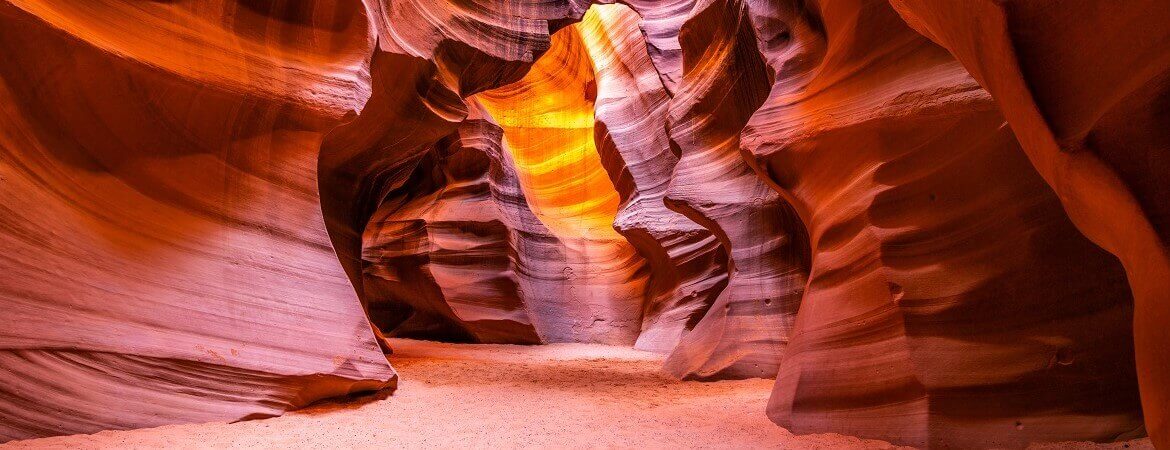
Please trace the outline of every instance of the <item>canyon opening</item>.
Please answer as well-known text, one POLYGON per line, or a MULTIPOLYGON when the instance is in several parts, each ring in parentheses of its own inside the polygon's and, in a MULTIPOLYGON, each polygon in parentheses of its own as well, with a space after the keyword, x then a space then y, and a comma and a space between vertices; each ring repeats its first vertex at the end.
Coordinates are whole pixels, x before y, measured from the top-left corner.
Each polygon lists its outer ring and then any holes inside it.
POLYGON ((0 0, 0 239, 4 250, 0 267, 0 448, 140 447, 404 448, 1167 448, 1170 440, 1170 236, 1170 9, 1158 1, 676 0, 585 1, 285 0, 89 1, 0 0))

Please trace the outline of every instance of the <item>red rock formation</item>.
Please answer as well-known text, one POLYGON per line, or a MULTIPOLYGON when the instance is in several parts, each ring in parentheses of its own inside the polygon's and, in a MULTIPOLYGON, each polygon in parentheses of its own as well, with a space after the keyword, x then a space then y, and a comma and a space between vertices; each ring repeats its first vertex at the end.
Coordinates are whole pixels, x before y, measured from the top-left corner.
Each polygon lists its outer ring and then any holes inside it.
MULTIPOLYGON (((711 66, 675 77, 655 70, 636 29, 636 15, 620 6, 597 7, 582 22, 555 35, 550 49, 521 81, 476 95, 503 126, 505 146, 515 156, 525 197, 553 244, 548 252, 518 253, 516 259, 531 267, 565 267, 565 274, 547 273, 535 288, 507 295, 510 305, 523 304, 543 340, 623 342, 622 334, 640 339, 638 346, 673 353, 666 367, 678 376, 707 378, 773 376, 797 307, 803 282, 804 237, 789 241, 787 228, 803 231, 796 218, 738 157, 738 149, 732 140, 710 150, 699 143, 726 140, 736 135, 736 126, 721 124, 722 116, 737 113, 745 121, 753 106, 730 102, 712 107, 706 98, 717 94, 710 83, 720 71, 711 66), (706 229, 662 204, 673 170, 684 175, 674 176, 675 206, 711 229, 706 229), (667 129, 670 123, 680 124, 673 141, 685 140, 682 166, 676 166, 667 129), (713 197, 707 174, 727 170, 720 198, 713 197), (649 263, 647 274, 611 225, 623 234, 649 263), (684 91, 672 102, 661 81, 677 78, 684 91), (604 164, 614 184, 598 178, 604 164), (594 139, 594 98, 600 141, 594 139), (678 119, 668 119, 668 107, 674 107, 678 119), (620 196, 621 212, 612 211, 620 196), (641 332, 630 325, 641 319, 641 332)), ((395 333, 429 329, 440 332, 466 326, 442 293, 444 283, 429 276, 387 275, 400 288, 381 304, 427 303, 432 320, 406 324, 395 333), (420 279, 428 294, 407 298, 420 279)), ((387 243, 404 240, 406 228, 367 230, 367 239, 387 243)), ((408 208, 398 214, 402 221, 434 220, 433 214, 408 208)), ((731 70, 738 62, 731 51, 704 55, 731 70)), ((655 24, 660 36, 678 34, 683 20, 655 24)), ((765 88, 762 78, 758 84, 742 84, 739 100, 765 88)), ((748 22, 729 24, 727 31, 751 33, 748 22)), ((416 257, 394 254, 405 270, 416 257)), ((726 11, 722 3, 703 10, 714 16, 726 11)), ((444 210, 478 207, 454 201, 444 210)), ((697 39, 723 39, 699 29, 697 39)), ((418 179, 396 189, 417 191, 418 179)), ((465 284, 463 279, 447 278, 448 287, 465 284)), ((414 236, 435 235, 410 226, 414 236)), ((417 250, 427 245, 406 245, 417 250)))
POLYGON ((777 75, 768 99, 747 125, 744 141, 759 171, 790 197, 808 227, 813 252, 809 284, 769 408, 771 418, 796 432, 841 432, 913 445, 1018 446, 1035 440, 1076 439, 1106 440, 1141 428, 1128 334, 1132 308, 1121 265, 1078 233, 1053 194, 1031 167, 990 97, 948 53, 907 27, 885 1, 857 0, 751 7, 752 19, 760 31, 760 49, 777 75))
MULTIPOLYGON (((701 318, 726 279, 722 250, 713 236, 703 228, 665 207, 662 201, 674 164, 665 127, 667 95, 643 48, 634 12, 619 6, 605 6, 588 13, 581 25, 564 29, 554 37, 551 48, 521 81, 474 96, 503 124, 503 139, 498 145, 510 157, 492 163, 517 174, 513 188, 525 192, 518 197, 491 198, 492 220, 503 226, 496 235, 519 229, 500 250, 514 253, 511 263, 527 267, 528 286, 518 290, 513 279, 495 300, 478 298, 479 303, 498 303, 498 310, 519 311, 532 320, 541 341, 595 341, 629 343, 638 337, 638 347, 667 352, 701 318), (499 215, 498 209, 517 199, 519 210, 499 215), (650 263, 648 271, 633 249, 650 263)), ((450 252, 435 242, 438 216, 465 217, 483 212, 485 206, 425 186, 447 184, 430 181, 434 163, 426 159, 415 171, 416 176, 382 200, 383 213, 374 217, 377 226, 366 227, 367 266, 366 297, 372 308, 398 309, 408 303, 412 311, 389 312, 394 319, 382 324, 396 334, 524 343, 534 340, 505 333, 491 338, 462 330, 472 325, 459 316, 456 305, 474 296, 465 276, 435 279, 433 263, 424 270, 422 253, 450 252), (431 196, 412 206, 401 197, 431 196), (466 292, 462 301, 444 293, 452 289, 466 292)), ((512 279, 510 272, 497 273, 512 279)))
POLYGON ((713 234, 684 216, 667 208, 663 200, 678 158, 672 153, 666 127, 667 106, 670 99, 646 49, 647 44, 638 28, 638 14, 628 8, 614 5, 594 7, 581 25, 583 38, 596 70, 596 90, 597 149, 623 201, 612 224, 645 258, 649 267, 649 283, 645 290, 642 328, 635 347, 666 353, 674 349, 682 336, 694 327, 726 284, 726 253, 713 234))
POLYGON ((364 103, 369 91, 364 65, 373 42, 362 6, 354 2, 322 2, 314 9, 229 2, 167 3, 0 1, 0 146, 1 222, 0 307, 4 312, 0 342, 0 440, 194 421, 226 420, 277 414, 320 398, 393 385, 395 378, 327 241, 316 189, 317 154, 323 134, 364 103))
POLYGON ((671 103, 668 122, 671 138, 681 154, 666 197, 667 205, 708 228, 729 251, 728 285, 692 332, 688 333, 666 362, 667 370, 679 376, 705 378, 755 376, 772 377, 780 364, 803 290, 806 268, 803 229, 794 212, 754 174, 740 156, 739 131, 761 101, 768 82, 762 61, 753 47, 754 33, 739 1, 718 1, 697 5, 680 34, 684 68, 671 103))
MULTIPOLYGON (((624 0, 618 3, 627 5, 637 13, 639 20, 638 26, 641 30, 646 47, 646 51, 657 71, 664 89, 672 96, 682 75, 682 51, 678 37, 681 26, 690 16, 696 4, 696 0, 624 0)), ((596 3, 615 3, 614 1, 599 1, 596 3)))
POLYGON ((440 141, 430 154, 419 163, 407 184, 388 194, 366 227, 363 239, 364 293, 373 323, 382 329, 394 331, 398 335, 478 342, 540 343, 520 293, 534 291, 530 285, 535 281, 523 268, 519 249, 538 244, 530 241, 553 239, 546 229, 525 230, 540 224, 528 209, 509 157, 501 148, 502 130, 485 119, 466 120, 456 133, 440 141))
POLYGON ((0 0, 0 180, 1 308, 8 313, 0 337, 0 439, 276 414, 323 397, 392 386, 396 377, 378 349, 379 333, 471 342, 531 343, 581 341, 631 345, 668 354, 665 369, 680 378, 778 377, 768 416, 796 433, 838 432, 925 446, 1019 446, 1036 440, 1109 439, 1142 433, 1137 378, 1154 442, 1166 445, 1168 280, 1165 103, 1170 54, 1167 9, 1146 0, 1131 2, 848 0, 631 0, 590 9, 587 1, 402 0, 288 2, 201 0, 158 2, 0 0))
POLYGON ((565 3, 522 10, 532 29, 525 46, 496 45, 518 37, 509 33, 481 48, 521 49, 518 53, 484 52, 446 37, 428 47, 424 41, 452 29, 422 20, 396 20, 437 4, 404 2, 389 10, 355 1, 307 4, 214 2, 127 4, 116 2, 65 4, 16 0, 0 4, 0 42, 15 63, 0 67, 6 222, 3 304, 12 322, 4 332, 0 439, 274 414, 324 397, 392 385, 394 377, 340 269, 345 268, 361 293, 360 233, 377 203, 369 199, 404 181, 418 158, 440 138, 453 132, 466 111, 460 96, 513 80, 548 46, 549 22, 584 14, 565 3), (347 127, 336 128, 346 114, 361 110, 347 127))
POLYGON ((1170 235, 1170 168, 1167 102, 1170 90, 1170 8, 1158 1, 1113 2, 1088 0, 1075 2, 1025 1, 939 3, 907 0, 892 0, 893 5, 912 27, 949 50, 994 97, 1034 167, 1055 192, 1071 219, 1090 240, 1119 257, 1124 266, 1135 298, 1134 331, 1138 370, 1147 427, 1156 445, 1170 448, 1170 352, 1165 351, 1170 332, 1170 256, 1166 245, 1170 235))
POLYGON ((323 212, 335 251, 358 292, 365 294, 361 253, 364 228, 387 194, 405 185, 421 159, 443 138, 453 134, 470 110, 464 99, 478 92, 519 81, 533 63, 550 45, 550 32, 581 18, 586 7, 571 2, 525 3, 514 8, 491 2, 470 2, 458 4, 428 0, 387 3, 368 1, 367 6, 379 43, 370 60, 372 95, 359 115, 331 132, 322 145, 319 176, 323 212))
MULTIPOLYGON (((542 278, 550 281, 529 294, 540 299, 528 302, 543 337, 554 342, 600 342, 633 345, 641 328, 642 301, 646 280, 643 261, 633 246, 612 228, 620 197, 603 166, 595 142, 594 100, 597 94, 593 63, 577 25, 556 32, 549 50, 519 82, 481 93, 475 97, 503 128, 505 147, 512 155, 522 189, 536 217, 558 242, 557 246, 521 256, 530 259, 528 265, 546 271, 542 278)), ((596 21, 596 13, 586 14, 585 22, 596 21)))

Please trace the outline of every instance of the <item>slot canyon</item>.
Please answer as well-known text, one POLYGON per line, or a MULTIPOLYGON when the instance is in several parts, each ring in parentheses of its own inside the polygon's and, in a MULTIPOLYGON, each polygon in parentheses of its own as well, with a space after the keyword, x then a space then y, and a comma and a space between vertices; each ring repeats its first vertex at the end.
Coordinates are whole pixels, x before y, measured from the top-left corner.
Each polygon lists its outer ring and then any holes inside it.
POLYGON ((1170 2, 1156 0, 0 0, 0 448, 1163 448, 1170 446, 1170 2))

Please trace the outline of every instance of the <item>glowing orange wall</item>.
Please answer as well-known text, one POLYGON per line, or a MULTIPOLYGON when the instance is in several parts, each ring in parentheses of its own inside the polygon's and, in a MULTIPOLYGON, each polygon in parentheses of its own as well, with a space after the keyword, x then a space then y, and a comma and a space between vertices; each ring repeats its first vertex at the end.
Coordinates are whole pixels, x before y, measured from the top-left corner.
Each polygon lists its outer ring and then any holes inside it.
POLYGON ((584 22, 561 30, 553 36, 551 48, 521 81, 475 96, 504 130, 505 141, 516 162, 522 185, 531 207, 538 217, 559 236, 598 239, 623 239, 611 228, 620 199, 601 163, 594 141, 594 103, 595 91, 593 62, 581 36, 583 30, 596 30, 599 22, 597 8, 592 8, 586 16, 584 22))

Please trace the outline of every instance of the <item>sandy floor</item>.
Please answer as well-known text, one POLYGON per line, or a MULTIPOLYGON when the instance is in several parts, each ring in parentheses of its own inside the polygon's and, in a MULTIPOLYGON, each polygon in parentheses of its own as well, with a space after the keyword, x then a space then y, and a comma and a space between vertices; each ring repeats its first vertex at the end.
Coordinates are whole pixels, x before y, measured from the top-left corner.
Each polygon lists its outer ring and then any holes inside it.
MULTIPOLYGON (((13 442, 0 448, 198 448, 221 447, 250 448, 404 448, 503 448, 526 447, 557 448, 639 447, 644 448, 892 448, 887 443, 831 434, 795 436, 768 421, 763 412, 772 384, 771 380, 726 381, 709 383, 675 381, 658 372, 660 356, 629 349, 594 345, 566 344, 532 347, 489 345, 455 345, 394 339, 392 362, 401 376, 399 390, 385 400, 369 397, 343 403, 324 404, 276 418, 236 423, 190 424, 13 442)), ((1108 447, 1150 448, 1148 439, 1108 447)))

